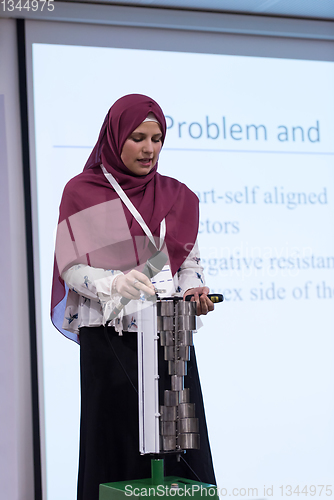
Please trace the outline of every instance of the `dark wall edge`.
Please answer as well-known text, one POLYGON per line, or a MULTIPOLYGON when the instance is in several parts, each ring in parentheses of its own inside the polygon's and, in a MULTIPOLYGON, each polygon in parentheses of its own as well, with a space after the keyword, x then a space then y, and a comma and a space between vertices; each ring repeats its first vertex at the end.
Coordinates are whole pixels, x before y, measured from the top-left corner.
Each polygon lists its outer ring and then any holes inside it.
POLYGON ((20 113, 21 127, 21 139, 23 174, 26 239, 27 273, 28 281, 29 311, 30 352, 31 360, 31 380, 32 402, 33 449, 34 471, 34 480, 35 500, 42 500, 41 450, 40 447, 40 426, 39 405, 38 382, 37 343, 34 275, 33 242, 30 173, 28 121, 27 86, 25 42, 25 19, 16 19, 17 33, 18 64, 19 84, 20 113))

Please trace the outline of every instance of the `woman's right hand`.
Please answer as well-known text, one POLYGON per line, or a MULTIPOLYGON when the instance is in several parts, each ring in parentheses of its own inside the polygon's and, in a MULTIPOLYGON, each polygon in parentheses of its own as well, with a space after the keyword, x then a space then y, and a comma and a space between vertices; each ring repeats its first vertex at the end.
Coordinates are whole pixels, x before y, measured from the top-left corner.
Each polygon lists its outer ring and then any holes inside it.
POLYGON ((153 285, 147 276, 140 272, 136 270, 131 270, 129 273, 122 275, 117 276, 116 281, 115 288, 118 293, 124 297, 132 300, 140 298, 140 293, 141 291, 148 295, 154 296, 155 290, 153 285))

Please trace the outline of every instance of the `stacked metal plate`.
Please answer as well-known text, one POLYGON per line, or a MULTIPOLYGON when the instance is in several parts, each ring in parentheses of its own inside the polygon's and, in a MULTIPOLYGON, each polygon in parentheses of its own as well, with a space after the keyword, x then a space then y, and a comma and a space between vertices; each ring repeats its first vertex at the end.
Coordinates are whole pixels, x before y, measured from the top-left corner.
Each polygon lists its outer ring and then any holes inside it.
POLYGON ((159 333, 161 345, 164 349, 164 358, 168 365, 168 371, 171 378, 171 390, 164 390, 164 404, 160 408, 160 421, 161 451, 180 451, 188 449, 198 449, 200 445, 199 434, 199 423, 195 415, 195 404, 190 402, 190 390, 184 387, 184 378, 187 374, 187 362, 190 358, 190 348, 193 344, 193 332, 196 328, 196 303, 171 298, 157 301, 157 329, 159 333))

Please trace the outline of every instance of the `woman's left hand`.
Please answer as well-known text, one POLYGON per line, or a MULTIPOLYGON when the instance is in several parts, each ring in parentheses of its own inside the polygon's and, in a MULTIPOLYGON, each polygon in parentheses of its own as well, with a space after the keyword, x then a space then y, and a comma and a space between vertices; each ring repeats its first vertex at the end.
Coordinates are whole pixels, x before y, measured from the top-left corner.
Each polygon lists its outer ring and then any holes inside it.
POLYGON ((193 288, 186 291, 183 297, 183 301, 187 295, 195 295, 191 299, 191 301, 195 301, 197 304, 197 310, 196 312, 197 316, 205 315, 209 312, 214 310, 214 304, 207 296, 210 291, 208 287, 196 287, 198 288, 193 288))

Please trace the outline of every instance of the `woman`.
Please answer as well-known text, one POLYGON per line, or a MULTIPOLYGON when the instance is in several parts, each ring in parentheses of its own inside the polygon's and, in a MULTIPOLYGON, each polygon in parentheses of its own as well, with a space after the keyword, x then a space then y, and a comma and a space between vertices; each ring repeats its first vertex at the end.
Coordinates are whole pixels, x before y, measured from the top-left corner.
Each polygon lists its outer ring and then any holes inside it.
MULTIPOLYGON (((80 343, 81 381, 81 416, 78 500, 98 500, 98 484, 105 482, 150 477, 150 456, 140 456, 138 449, 137 352, 136 327, 136 311, 155 291, 153 284, 141 271, 149 258, 159 249, 168 256, 168 264, 161 274, 158 289, 163 284, 161 293, 185 296, 192 293, 197 304, 197 315, 206 314, 214 308, 207 296, 209 290, 204 284, 196 240, 198 227, 198 199, 186 186, 176 180, 157 173, 158 157, 165 138, 166 124, 162 110, 154 100, 142 95, 132 94, 121 98, 111 107, 104 122, 97 142, 82 172, 66 185, 61 203, 56 248, 52 300, 52 321, 68 337, 80 343), (129 302, 108 327, 104 326, 121 297, 125 297, 129 302)), ((201 450, 191 450, 177 463, 173 455, 165 458, 165 475, 177 475, 210 483, 215 483, 195 356, 193 351, 186 379, 200 420, 201 450)))

